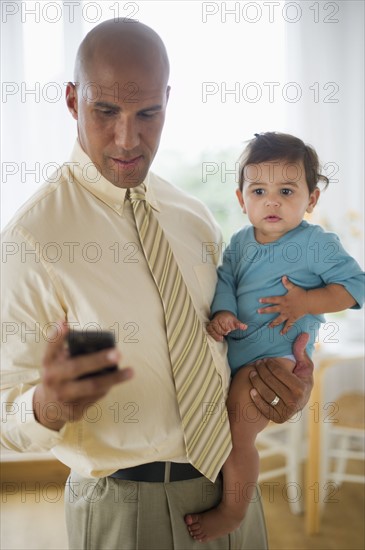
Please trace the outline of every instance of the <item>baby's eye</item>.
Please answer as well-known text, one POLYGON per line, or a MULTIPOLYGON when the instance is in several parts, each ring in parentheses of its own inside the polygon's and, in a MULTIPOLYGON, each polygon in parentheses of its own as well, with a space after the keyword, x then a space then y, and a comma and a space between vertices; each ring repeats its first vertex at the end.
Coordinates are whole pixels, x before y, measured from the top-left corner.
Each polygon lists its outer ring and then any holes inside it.
POLYGON ((287 196, 292 194, 293 192, 292 190, 287 188, 283 188, 282 190, 281 188, 281 193, 282 195, 286 195, 287 196))
POLYGON ((264 189, 260 188, 256 188, 258 189, 254 189, 253 192, 255 195, 259 195, 259 196, 264 194, 264 189))

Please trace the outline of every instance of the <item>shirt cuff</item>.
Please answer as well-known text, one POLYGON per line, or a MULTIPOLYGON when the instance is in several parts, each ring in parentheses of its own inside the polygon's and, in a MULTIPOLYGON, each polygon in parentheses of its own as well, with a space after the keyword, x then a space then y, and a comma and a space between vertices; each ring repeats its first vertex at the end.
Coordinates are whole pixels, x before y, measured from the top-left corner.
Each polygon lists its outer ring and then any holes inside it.
MULTIPOLYGON (((32 451, 36 452, 49 451, 61 441, 66 428, 66 424, 60 431, 55 431, 48 428, 39 423, 36 419, 33 410, 33 396, 36 388, 33 387, 17 398, 14 402, 14 410, 15 412, 11 421, 12 425, 8 433, 8 438, 11 444, 16 446, 21 451, 32 451)), ((54 415, 54 407, 51 413, 54 415)))

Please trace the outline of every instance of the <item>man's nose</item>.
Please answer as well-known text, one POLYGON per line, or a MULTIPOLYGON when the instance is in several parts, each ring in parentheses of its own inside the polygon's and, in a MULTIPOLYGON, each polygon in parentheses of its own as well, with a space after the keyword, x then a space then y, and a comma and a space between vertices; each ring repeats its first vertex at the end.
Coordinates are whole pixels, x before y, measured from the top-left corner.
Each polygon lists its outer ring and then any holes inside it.
POLYGON ((115 141, 116 145, 117 145, 125 150, 131 150, 139 145, 140 141, 138 126, 137 122, 131 119, 125 118, 118 120, 115 130, 115 141))

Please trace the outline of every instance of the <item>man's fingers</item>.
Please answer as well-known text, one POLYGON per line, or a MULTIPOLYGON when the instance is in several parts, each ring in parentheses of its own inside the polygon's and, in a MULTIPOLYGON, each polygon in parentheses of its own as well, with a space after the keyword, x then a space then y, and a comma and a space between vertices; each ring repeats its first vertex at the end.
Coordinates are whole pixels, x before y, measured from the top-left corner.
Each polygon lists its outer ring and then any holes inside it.
POLYGON ((46 347, 44 358, 44 364, 47 365, 56 359, 59 354, 63 351, 64 347, 64 342, 69 329, 66 322, 62 320, 58 320, 56 324, 57 326, 54 330, 52 335, 46 347))
POLYGON ((290 390, 293 380, 293 374, 288 370, 283 368, 281 364, 273 358, 261 360, 254 363, 253 368, 250 373, 250 380, 254 388, 256 388, 263 398, 269 403, 270 403, 276 394, 285 402, 290 401, 292 396, 290 390))
MULTIPOLYGON (((296 339, 293 346, 293 353, 296 360, 296 365, 293 371, 297 377, 304 379, 312 379, 313 375, 313 370, 314 366, 312 361, 309 357, 306 351, 306 346, 308 342, 309 338, 309 334, 305 333, 301 333, 296 339)), ((312 382, 313 385, 313 379, 312 382)))
POLYGON ((261 362, 256 362, 257 370, 252 370, 250 373, 250 380, 253 386, 264 400, 269 404, 274 398, 274 397, 280 393, 279 397, 282 397, 285 401, 285 397, 286 388, 271 372, 264 363, 260 364, 261 362))
POLYGON ((116 348, 110 348, 110 349, 91 354, 87 354, 74 357, 63 357, 63 361, 53 361, 45 370, 43 378, 45 384, 50 387, 54 387, 60 384, 64 384, 72 380, 76 380, 81 376, 101 370, 102 368, 111 366, 117 364, 120 359, 120 354, 116 348))
POLYGON ((116 384, 124 382, 134 377, 134 369, 130 367, 123 367, 122 369, 118 370, 118 371, 115 375, 116 380, 116 384))
POLYGON ((309 334, 307 333, 301 333, 296 339, 293 346, 293 353, 295 358, 297 362, 300 362, 305 361, 309 359, 307 354, 306 351, 306 346, 309 340, 309 334))
MULTIPOLYGON (((127 381, 135 375, 133 369, 129 367, 125 367, 117 372, 100 376, 98 379, 92 378, 66 384, 58 392, 62 398, 57 395, 58 400, 53 403, 59 407, 57 414, 61 411, 64 419, 71 422, 79 419, 84 415, 89 406, 106 395, 109 390, 112 386, 127 381)), ((49 418, 52 422, 55 418, 49 418)))
POLYGON ((269 369, 267 369, 268 372, 262 373, 263 368, 260 365, 260 375, 254 372, 249 376, 254 389, 250 389, 250 394, 255 404, 263 415, 273 421, 279 423, 286 421, 298 411, 297 405, 287 386, 274 379, 269 373, 269 369), (280 399, 275 404, 271 404, 277 396, 280 399), (265 375, 265 381, 260 377, 261 373, 265 375))
POLYGON ((251 397, 257 407, 264 416, 280 423, 286 421, 299 411, 308 401, 313 383, 313 364, 305 350, 306 345, 308 341, 308 334, 303 333, 296 339, 293 349, 296 361, 296 365, 292 373, 274 358, 269 358, 258 361, 250 365, 250 380, 253 387, 250 391, 251 397))
POLYGON ((276 395, 280 388, 280 392, 282 395, 285 388, 290 388, 292 384, 293 376, 289 370, 284 368, 275 358, 268 358, 266 359, 262 359, 254 363, 253 367, 257 369, 256 374, 261 377, 265 384, 273 390, 276 395))
MULTIPOLYGON (((258 392, 256 389, 251 389, 250 394, 253 401, 260 412, 264 417, 273 421, 277 423, 281 423, 287 419, 282 412, 283 402, 279 402, 275 407, 270 405, 258 392)), ((271 401, 274 399, 275 395, 274 395, 271 401)))
MULTIPOLYGON (((52 388, 51 396, 47 401, 48 404, 54 404, 51 408, 52 414, 54 409, 56 409, 58 418, 48 417, 48 407, 41 407, 42 400, 35 399, 35 412, 46 409, 45 415, 42 419, 48 422, 48 427, 55 429, 55 419, 62 423, 56 429, 60 429, 65 422, 70 421, 72 422, 80 419, 88 407, 105 396, 112 386, 126 381, 133 377, 134 373, 132 368, 127 367, 112 373, 101 375, 97 377, 85 378, 81 380, 73 380, 58 384, 52 388)), ((40 385, 36 389, 39 398, 39 393, 43 391, 44 386, 40 385)))
POLYGON ((77 403, 82 402, 87 398, 91 403, 99 399, 105 395, 113 385, 123 382, 133 377, 133 370, 130 368, 126 368, 119 371, 105 374, 95 377, 88 377, 81 380, 74 380, 60 386, 57 391, 57 396, 60 401, 77 403))
POLYGON ((120 359, 120 354, 116 348, 112 348, 89 354, 81 355, 67 360, 64 365, 65 375, 69 379, 76 379, 83 375, 90 374, 102 369, 102 368, 114 365, 118 363, 120 359))

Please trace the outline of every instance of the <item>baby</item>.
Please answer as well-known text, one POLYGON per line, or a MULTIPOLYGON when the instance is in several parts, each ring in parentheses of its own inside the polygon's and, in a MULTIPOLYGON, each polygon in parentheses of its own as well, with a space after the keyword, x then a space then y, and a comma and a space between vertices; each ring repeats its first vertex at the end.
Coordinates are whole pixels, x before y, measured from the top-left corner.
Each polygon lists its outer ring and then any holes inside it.
MULTIPOLYGON (((324 321, 322 314, 360 307, 363 303, 365 275, 358 264, 343 248, 337 236, 303 220, 305 213, 312 213, 320 195, 319 180, 328 185, 328 179, 320 173, 318 157, 313 149, 294 136, 272 132, 258 134, 249 142, 240 159, 239 188, 236 192, 239 203, 252 224, 235 233, 223 256, 223 263, 218 269, 218 283, 211 309, 212 319, 207 328, 208 333, 218 342, 227 337, 229 362, 233 377, 227 401, 233 444, 232 450, 223 467, 223 499, 217 507, 200 514, 188 514, 185 519, 191 536, 198 541, 207 542, 230 532, 238 527, 245 515, 254 491, 259 471, 259 458, 254 439, 269 421, 261 415, 252 418, 253 407, 249 392, 252 387, 249 378, 250 369, 245 367, 261 358, 274 357, 286 369, 293 371, 296 362, 292 354, 292 345, 299 333, 306 332, 310 337, 306 352, 312 353, 320 323, 324 321), (261 309, 258 304, 271 304, 261 309)), ((280 398, 273 391, 267 402, 274 407, 278 405, 280 398)))

